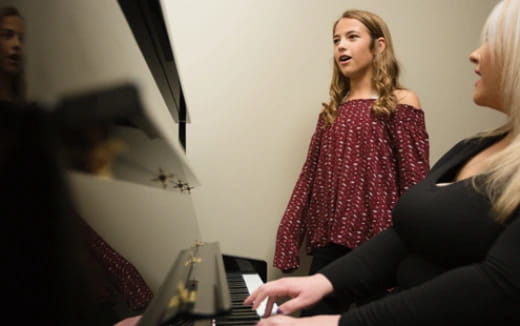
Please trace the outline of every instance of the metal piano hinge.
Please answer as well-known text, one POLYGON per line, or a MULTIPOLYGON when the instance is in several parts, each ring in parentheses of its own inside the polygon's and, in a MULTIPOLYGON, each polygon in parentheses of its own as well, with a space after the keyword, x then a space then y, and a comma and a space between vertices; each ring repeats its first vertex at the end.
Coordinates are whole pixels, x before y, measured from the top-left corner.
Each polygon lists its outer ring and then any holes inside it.
POLYGON ((158 170, 158 172, 155 177, 156 178, 151 179, 151 181, 160 182, 163 188, 166 189, 168 186, 167 180, 175 180, 175 175, 172 173, 165 173, 159 166, 158 170))
POLYGON ((191 257, 186 261, 184 265, 187 266, 191 265, 195 263, 200 263, 202 262, 202 258, 193 256, 193 253, 190 253, 191 257))
POLYGON ((196 295, 196 290, 187 290, 183 284, 179 283, 177 287, 177 292, 178 294, 172 297, 169 302, 168 305, 169 308, 175 308, 182 304, 184 304, 195 303, 197 294, 196 295))
POLYGON ((193 245, 194 249, 196 247, 204 246, 206 243, 206 242, 198 240, 196 240, 195 243, 194 247, 193 245))

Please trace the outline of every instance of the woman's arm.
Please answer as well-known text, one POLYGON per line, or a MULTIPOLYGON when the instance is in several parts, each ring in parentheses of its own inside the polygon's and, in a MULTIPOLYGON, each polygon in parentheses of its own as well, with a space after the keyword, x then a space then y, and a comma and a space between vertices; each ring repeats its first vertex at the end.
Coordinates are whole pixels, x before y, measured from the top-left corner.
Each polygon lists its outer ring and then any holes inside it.
POLYGON ((515 220, 506 228, 491 248, 483 262, 458 268, 445 273, 421 285, 368 304, 344 314, 340 320, 340 325, 350 326, 363 325, 398 325, 402 326, 413 325, 431 326, 446 325, 472 325, 476 324, 497 325, 504 321, 508 321, 512 325, 520 322, 520 314, 518 309, 520 305, 520 220, 518 211, 515 220))
POLYGON ((371 296, 382 291, 396 286, 396 271, 399 264, 406 255, 407 250, 401 239, 393 228, 389 228, 364 243, 348 254, 340 258, 319 271, 332 283, 335 293, 340 300, 346 305, 371 296))
MULTIPOLYGON (((270 312, 273 303, 280 298, 285 297, 292 298, 279 306, 280 311, 286 315, 308 307, 317 302, 325 296, 334 292, 346 303, 352 302, 356 299, 366 297, 377 291, 391 287, 395 285, 395 272, 399 263, 406 254, 406 249, 394 229, 387 229, 348 254, 329 265, 316 274, 304 277, 289 277, 266 283, 253 292, 245 301, 244 305, 252 305, 254 310, 264 299, 268 298, 266 312, 270 312)), ((301 320, 275 316, 265 325, 277 325, 281 323, 296 324, 312 322, 314 319, 305 318, 301 320)))

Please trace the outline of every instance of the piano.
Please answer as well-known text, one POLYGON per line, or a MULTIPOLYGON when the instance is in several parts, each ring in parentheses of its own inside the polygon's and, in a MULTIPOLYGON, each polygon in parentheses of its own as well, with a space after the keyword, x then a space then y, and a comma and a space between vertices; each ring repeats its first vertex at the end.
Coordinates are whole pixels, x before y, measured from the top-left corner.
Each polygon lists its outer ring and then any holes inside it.
MULTIPOLYGON (((127 119, 140 114, 138 92, 130 85, 118 85, 112 88, 68 97, 49 113, 34 106, 29 109, 12 105, 3 105, 0 131, 4 137, 1 171, 3 188, 0 205, 7 224, 4 237, 7 246, 17 244, 9 252, 6 261, 11 282, 7 285, 15 299, 9 307, 10 313, 19 312, 21 316, 31 310, 30 317, 24 317, 24 321, 64 324, 104 325, 91 312, 94 302, 90 301, 89 288, 81 285, 93 285, 78 256, 82 256, 82 236, 77 230, 77 207, 82 215, 86 211, 80 196, 70 201, 69 185, 75 194, 84 194, 89 183, 117 190, 117 185, 127 185, 128 181, 116 180, 111 172, 117 170, 117 155, 101 160, 94 153, 112 141, 133 139, 121 137, 127 134, 113 131, 122 128, 131 128, 127 119), (66 183, 64 168, 76 171, 66 183), (87 112, 97 112, 106 104, 110 106, 91 117, 87 112), (80 318, 86 314, 91 320, 80 318), (34 167, 35 159, 39 165, 34 167)), ((266 262, 221 254, 218 244, 197 241, 187 248, 172 248, 176 253, 171 259, 168 272, 144 313, 139 325, 246 325, 256 323, 263 310, 256 312, 241 304, 245 297, 266 280, 266 262)), ((196 229, 187 231, 185 224, 179 233, 187 233, 189 238, 199 236, 196 229)), ((160 189, 159 193, 176 192, 189 199, 189 194, 175 189, 160 189)), ((104 208, 98 205, 92 208, 97 211, 104 208)), ((127 146, 136 145, 128 141, 127 146)), ((108 200, 105 206, 112 206, 108 200)))
POLYGON ((69 129, 64 131, 63 139, 69 164, 68 178, 78 211, 95 227, 101 225, 97 231, 133 262, 154 291, 154 299, 145 311, 139 325, 240 325, 255 324, 264 311, 264 305, 256 312, 240 304, 247 295, 267 280, 267 263, 260 260, 221 253, 217 245, 211 245, 216 266, 207 269, 211 274, 195 273, 197 280, 180 272, 194 248, 204 250, 205 246, 196 245, 202 241, 189 192, 200 184, 185 157, 186 124, 190 119, 176 65, 163 8, 164 0, 117 0, 121 11, 174 121, 179 124, 179 141, 184 148, 177 148, 155 127, 147 109, 140 101, 139 89, 130 83, 95 89, 85 93, 65 94, 56 113, 69 129), (181 309, 169 306, 173 297, 185 298, 187 289, 195 284, 200 288, 213 290, 198 290, 195 299, 221 303, 206 310, 199 310, 197 300, 184 302, 181 309), (127 221, 124 217, 139 212, 144 216, 153 209, 147 221, 127 221), (109 152, 104 165, 92 161, 92 156, 83 153, 105 153, 109 152), (146 198, 146 203, 126 200, 135 196, 136 190, 146 198), (89 134, 87 147, 77 150, 86 143, 81 135, 89 134), (121 234, 119 226, 125 224, 127 234, 121 234), (103 137, 92 143, 91 135, 103 137), (179 278, 183 279, 183 287, 179 287, 179 278), (150 243, 150 237, 158 240, 150 243))
POLYGON ((263 283, 248 259, 227 257, 223 259, 217 242, 211 243, 198 242, 192 246, 181 251, 158 292, 143 315, 138 325, 255 325, 266 308, 261 306, 256 312, 241 304, 250 292, 263 283), (224 265, 225 260, 236 266, 224 265))
MULTIPOLYGON (((184 198, 189 198, 190 188, 163 187, 145 178, 140 182, 143 173, 138 173, 132 178, 128 178, 128 173, 120 173, 121 169, 138 166, 143 166, 146 159, 138 155, 128 155, 123 152, 133 153, 143 146, 148 147, 155 139, 147 140, 145 134, 157 136, 157 129, 147 133, 131 121, 147 121, 140 99, 138 91, 133 85, 123 84, 88 92, 65 96, 53 110, 52 117, 59 135, 61 154, 65 167, 70 170, 70 179, 80 212, 89 214, 88 207, 97 211, 103 206, 82 206, 83 202, 90 202, 82 197, 89 192, 89 186, 102 184, 106 187, 113 187, 119 183, 134 183, 152 188, 161 188, 161 192, 173 192, 184 198), (100 148, 105 152, 108 145, 116 143, 124 147, 120 151, 116 149, 105 158, 92 153, 98 153, 100 148)), ((255 311, 242 305, 243 300, 255 289, 266 281, 267 265, 265 261, 249 258, 222 254, 217 243, 205 243, 196 239, 190 247, 183 248, 177 240, 177 255, 138 325, 244 325, 255 324, 265 312, 265 303, 255 311)), ((184 225, 185 237, 184 241, 201 237, 192 216, 188 215, 185 219, 176 218, 184 225), (186 223, 192 225, 186 229, 186 223)), ((183 170, 179 169, 182 153, 171 149, 163 162, 177 162, 168 171, 173 168, 178 178, 184 178, 183 170)), ((187 209, 191 208, 190 203, 176 199, 176 204, 187 209)), ((120 193, 122 189, 113 188, 115 193, 120 193)), ((181 238, 177 232, 174 236, 181 238)), ((145 125, 151 125, 148 120, 145 125)), ((183 166, 186 170, 190 166, 183 166)))

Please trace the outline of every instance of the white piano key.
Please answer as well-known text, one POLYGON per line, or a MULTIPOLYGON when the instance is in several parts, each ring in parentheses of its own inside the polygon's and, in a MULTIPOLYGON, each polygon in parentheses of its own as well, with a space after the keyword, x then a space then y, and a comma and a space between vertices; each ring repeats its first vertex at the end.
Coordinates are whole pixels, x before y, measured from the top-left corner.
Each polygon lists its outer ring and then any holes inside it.
MULTIPOLYGON (((247 290, 248 288, 248 293, 250 294, 256 290, 256 289, 264 283, 258 274, 242 274, 243 279, 246 284, 247 290)), ((256 311, 258 315, 258 316, 262 317, 264 314, 266 307, 267 301, 267 297, 259 306, 256 311)), ((275 302, 273 306, 271 313, 273 315, 277 313, 278 307, 275 302)))

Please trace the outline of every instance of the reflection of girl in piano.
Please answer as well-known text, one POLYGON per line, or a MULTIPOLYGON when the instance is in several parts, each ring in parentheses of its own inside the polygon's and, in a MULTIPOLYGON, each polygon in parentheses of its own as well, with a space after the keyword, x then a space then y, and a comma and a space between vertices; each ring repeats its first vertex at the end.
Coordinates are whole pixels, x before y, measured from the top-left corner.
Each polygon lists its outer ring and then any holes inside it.
POLYGON ((24 38, 25 30, 24 21, 18 10, 13 7, 4 7, 0 9, 0 100, 19 103, 24 101, 25 95, 25 88, 23 68, 24 50, 24 38))
MULTIPOLYGON (((395 57, 390 33, 384 21, 372 12, 349 10, 333 25, 334 61, 329 103, 323 105, 304 165, 278 229, 274 266, 285 272, 299 268, 299 249, 305 237, 307 253, 312 254, 313 258, 309 274, 313 273, 392 225, 391 211, 399 196, 426 175, 429 168, 429 148, 423 113, 416 95, 399 84, 399 67, 395 57)), ((323 306, 308 314, 337 312, 338 307, 323 306)))
POLYGON ((24 50, 25 22, 16 7, 1 7, 0 12, 0 211, 5 222, 3 238, 11 247, 9 256, 4 261, 10 272, 8 293, 10 302, 26 314, 28 306, 31 312, 24 318, 24 324, 63 324, 57 320, 78 319, 73 325, 84 325, 80 315, 92 315, 87 325, 106 325, 127 316, 135 315, 143 310, 151 300, 152 293, 137 269, 114 249, 92 228, 76 214, 68 192, 63 170, 59 145, 56 128, 48 114, 35 103, 27 105, 25 96, 24 61, 25 54, 24 50))
POLYGON ((385 230, 350 253, 311 276, 296 278, 285 278, 264 285, 247 299, 246 303, 254 303, 253 308, 268 295, 271 302, 282 296, 294 297, 279 307, 286 314, 309 305, 333 291, 347 303, 366 297, 378 289, 397 286, 397 290, 387 296, 338 315, 296 319, 286 316, 276 316, 262 320, 258 325, 343 325, 347 326, 368 325, 415 325, 428 326, 451 325, 520 325, 520 315, 520 145, 520 34, 520 0, 506 0, 498 3, 485 24, 482 45, 469 56, 479 80, 475 84, 473 99, 477 105, 491 108, 507 115, 507 121, 503 126, 460 142, 438 161, 426 178, 403 195, 394 209, 394 227, 385 230))

